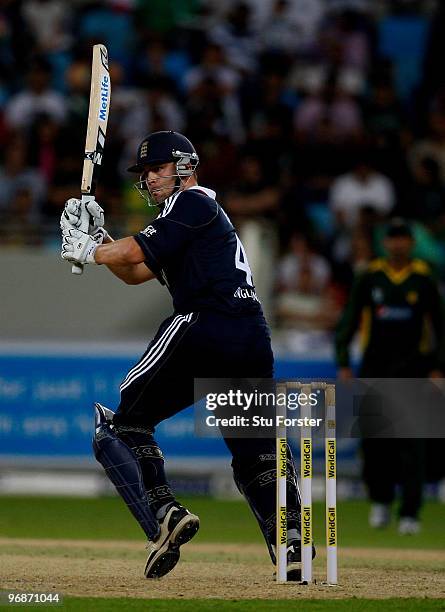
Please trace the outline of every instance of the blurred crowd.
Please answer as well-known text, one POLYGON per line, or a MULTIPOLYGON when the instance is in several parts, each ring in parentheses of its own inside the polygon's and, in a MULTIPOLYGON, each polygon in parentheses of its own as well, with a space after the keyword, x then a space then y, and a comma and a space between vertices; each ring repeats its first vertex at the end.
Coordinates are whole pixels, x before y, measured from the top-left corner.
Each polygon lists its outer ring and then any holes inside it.
POLYGON ((182 131, 193 141, 200 155, 199 183, 213 187, 243 236, 261 297, 273 300, 276 324, 299 329, 332 329, 354 274, 380 253, 385 220, 394 215, 410 218, 416 239, 416 255, 428 260, 441 280, 445 280, 445 78, 441 65, 445 44, 445 6, 436 1, 391 0, 103 0, 1 0, 0 5, 0 245, 54 247, 58 242, 58 222, 65 199, 79 194, 89 96, 91 45, 102 41, 109 49, 112 86, 112 100, 103 169, 96 197, 106 211, 110 231, 118 237, 141 229, 155 212, 149 210, 133 188, 133 177, 124 171, 134 160, 138 143, 150 130, 171 129, 182 131))

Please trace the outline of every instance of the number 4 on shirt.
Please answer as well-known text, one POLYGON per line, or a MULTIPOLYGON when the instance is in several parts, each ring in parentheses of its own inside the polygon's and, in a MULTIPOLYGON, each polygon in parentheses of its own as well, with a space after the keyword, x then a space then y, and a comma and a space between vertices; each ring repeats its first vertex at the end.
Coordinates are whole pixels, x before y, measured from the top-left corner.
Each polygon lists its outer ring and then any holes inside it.
POLYGON ((236 268, 245 272, 246 276, 246 281, 248 285, 253 286, 253 281, 252 274, 247 258, 246 253, 242 244, 237 235, 236 237, 237 246, 235 258, 235 262, 236 268))

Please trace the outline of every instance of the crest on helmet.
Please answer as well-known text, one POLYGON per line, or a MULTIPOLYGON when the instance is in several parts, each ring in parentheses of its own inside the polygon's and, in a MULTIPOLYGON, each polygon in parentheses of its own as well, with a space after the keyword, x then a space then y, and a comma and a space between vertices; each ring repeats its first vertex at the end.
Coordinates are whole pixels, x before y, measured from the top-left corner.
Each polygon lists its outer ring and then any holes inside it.
POLYGON ((140 153, 140 157, 142 158, 147 157, 148 153, 148 141, 144 141, 141 146, 140 153))

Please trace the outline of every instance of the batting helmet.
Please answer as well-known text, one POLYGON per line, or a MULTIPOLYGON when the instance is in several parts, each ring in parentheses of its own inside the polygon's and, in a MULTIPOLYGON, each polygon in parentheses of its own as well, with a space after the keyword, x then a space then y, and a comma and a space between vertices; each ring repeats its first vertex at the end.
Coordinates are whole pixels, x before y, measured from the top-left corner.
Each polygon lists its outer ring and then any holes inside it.
POLYGON ((145 165, 160 164, 170 162, 176 163, 178 176, 190 176, 194 171, 199 162, 199 158, 193 145, 188 138, 181 134, 173 131, 159 131, 150 134, 142 141, 138 149, 137 158, 137 163, 127 169, 129 172, 142 173, 145 165))

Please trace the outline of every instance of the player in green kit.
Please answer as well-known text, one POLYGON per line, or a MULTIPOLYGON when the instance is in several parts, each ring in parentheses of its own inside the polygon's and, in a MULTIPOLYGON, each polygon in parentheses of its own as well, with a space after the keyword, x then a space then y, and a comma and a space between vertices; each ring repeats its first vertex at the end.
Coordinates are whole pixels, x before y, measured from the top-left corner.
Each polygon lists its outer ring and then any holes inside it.
MULTIPOLYGON (((361 323, 364 339, 364 350, 359 374, 360 378, 407 378, 442 377, 445 354, 443 311, 441 299, 437 284, 427 263, 411 257, 414 241, 410 226, 402 219, 396 218, 390 222, 384 241, 387 257, 373 260, 365 272, 356 279, 336 332, 336 355, 339 379, 346 380, 353 376, 349 360, 349 343, 361 323), (434 334, 434 346, 429 345, 425 331, 432 327, 434 334)), ((422 501, 424 454, 424 441, 417 439, 364 439, 362 443, 363 457, 363 475, 372 504, 369 520, 372 527, 384 527, 390 522, 390 506, 393 501, 397 482, 401 485, 402 502, 399 511, 399 532, 403 534, 417 533, 420 527, 418 516, 422 501), (389 467, 382 468, 382 458, 389 467)))

